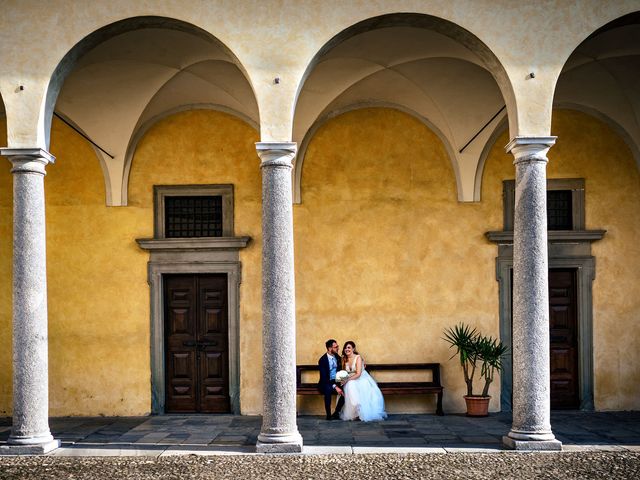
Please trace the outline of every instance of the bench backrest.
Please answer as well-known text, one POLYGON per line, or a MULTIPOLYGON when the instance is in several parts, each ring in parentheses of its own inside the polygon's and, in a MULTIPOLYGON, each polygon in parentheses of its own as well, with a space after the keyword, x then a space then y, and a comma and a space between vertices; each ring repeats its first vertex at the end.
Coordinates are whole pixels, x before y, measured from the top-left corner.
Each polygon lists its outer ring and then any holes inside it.
MULTIPOLYGON (((366 363, 366 371, 406 371, 410 370, 431 371, 432 378, 431 382, 436 386, 441 386, 440 375, 440 363, 419 363, 397 364, 372 364, 366 363)), ((297 386, 302 385, 302 376, 303 372, 311 372, 320 370, 318 364, 311 364, 307 365, 296 365, 296 382, 297 386)))

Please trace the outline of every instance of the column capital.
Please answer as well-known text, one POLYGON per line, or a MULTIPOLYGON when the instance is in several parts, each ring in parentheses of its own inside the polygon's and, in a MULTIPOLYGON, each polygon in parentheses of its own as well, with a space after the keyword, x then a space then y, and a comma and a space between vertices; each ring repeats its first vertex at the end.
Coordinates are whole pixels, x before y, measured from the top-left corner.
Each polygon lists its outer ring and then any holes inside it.
POLYGON ((549 149, 554 145, 557 138, 557 136, 535 137, 515 136, 505 147, 505 152, 514 154, 514 164, 533 161, 544 162, 548 161, 546 155, 549 149))
POLYGON ((294 142, 256 142, 256 149, 261 161, 261 167, 271 166, 278 167, 292 168, 292 162, 295 156, 297 149, 297 144, 294 142))
POLYGON ((55 157, 49 151, 36 147, 34 148, 0 148, 0 155, 7 157, 13 166, 11 173, 38 173, 44 175, 46 174, 45 167, 50 163, 55 163, 55 157))

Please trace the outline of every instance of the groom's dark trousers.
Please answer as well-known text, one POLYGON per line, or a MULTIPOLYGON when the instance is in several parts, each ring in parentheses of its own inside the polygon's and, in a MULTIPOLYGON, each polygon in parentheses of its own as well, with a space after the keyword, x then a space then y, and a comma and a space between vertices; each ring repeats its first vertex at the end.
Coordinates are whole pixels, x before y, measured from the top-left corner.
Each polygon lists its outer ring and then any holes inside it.
MULTIPOLYGON (((334 389, 335 381, 330 379, 330 367, 328 355, 324 354, 318 361, 320 376, 318 387, 319 391, 323 394, 325 409, 327 417, 331 417, 331 410, 332 396, 338 392, 334 389)), ((339 396, 335 412, 336 414, 340 412, 344 404, 344 396, 339 396)), ((339 358, 335 358, 338 363, 338 371, 340 368, 339 358)))

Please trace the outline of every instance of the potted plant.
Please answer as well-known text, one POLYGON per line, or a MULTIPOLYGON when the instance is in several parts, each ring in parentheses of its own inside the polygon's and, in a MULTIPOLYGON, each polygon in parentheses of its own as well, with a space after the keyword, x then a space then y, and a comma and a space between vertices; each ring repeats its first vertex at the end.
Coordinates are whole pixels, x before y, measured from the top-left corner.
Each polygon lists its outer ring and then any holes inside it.
POLYGON ((481 335, 476 329, 461 323, 444 331, 444 340, 450 344, 450 348, 457 348, 452 358, 457 355, 462 366, 465 383, 467 387, 467 393, 464 397, 467 405, 467 416, 487 416, 490 397, 488 393, 490 385, 493 381, 495 374, 503 370, 502 358, 508 349, 499 341, 489 336, 481 335), (479 375, 484 381, 482 393, 476 396, 473 392, 473 379, 479 365, 479 375))

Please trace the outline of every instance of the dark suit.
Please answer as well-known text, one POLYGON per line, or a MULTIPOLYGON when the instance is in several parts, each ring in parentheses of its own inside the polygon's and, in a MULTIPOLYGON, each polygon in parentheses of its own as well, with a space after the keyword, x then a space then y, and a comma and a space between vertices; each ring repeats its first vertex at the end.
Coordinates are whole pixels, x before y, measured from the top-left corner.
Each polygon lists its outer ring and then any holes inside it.
MULTIPOLYGON (((320 376, 318 387, 319 391, 323 394, 324 398, 325 409, 327 417, 331 416, 331 405, 332 395, 337 394, 336 390, 334 389, 335 381, 330 379, 330 365, 328 355, 324 354, 318 361, 320 376)), ((340 412, 344 404, 344 397, 340 395, 336 407, 336 413, 340 412)), ((337 371, 341 369, 340 358, 335 356, 337 367, 337 371)))

